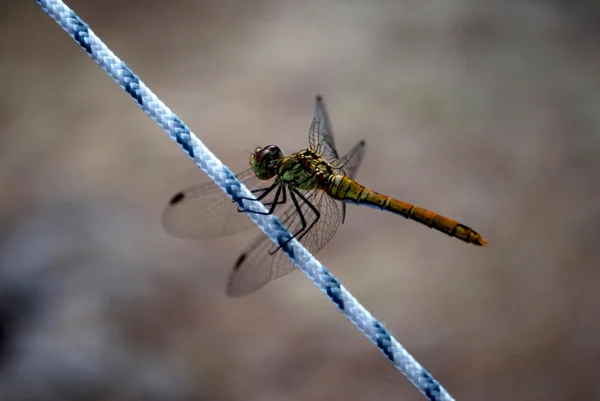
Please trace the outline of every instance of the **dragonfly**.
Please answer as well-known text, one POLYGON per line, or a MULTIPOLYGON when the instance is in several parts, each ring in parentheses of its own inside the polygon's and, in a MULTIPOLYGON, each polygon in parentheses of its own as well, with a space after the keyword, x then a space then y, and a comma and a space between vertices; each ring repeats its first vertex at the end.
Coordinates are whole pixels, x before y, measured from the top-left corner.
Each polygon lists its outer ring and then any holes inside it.
POLYGON ((251 212, 277 216, 290 233, 289 239, 278 246, 262 233, 241 253, 234 265, 226 286, 226 295, 230 297, 241 297, 256 291, 268 283, 293 271, 296 267, 281 249, 292 239, 299 240, 312 255, 316 254, 332 239, 338 228, 345 220, 347 204, 363 205, 400 215, 468 243, 480 246, 486 245, 487 241, 473 229, 452 219, 374 191, 356 182, 354 178, 364 156, 365 141, 361 140, 346 154, 340 157, 336 148, 328 112, 321 96, 316 95, 314 116, 309 131, 309 147, 286 156, 279 147, 272 145, 257 147, 250 155, 250 167, 235 176, 253 193, 254 198, 245 198, 250 202, 262 202, 267 212, 236 207, 220 188, 213 182, 192 186, 176 193, 170 200, 164 210, 162 220, 165 231, 176 237, 200 240, 208 240, 239 233, 256 226, 248 216, 251 212))

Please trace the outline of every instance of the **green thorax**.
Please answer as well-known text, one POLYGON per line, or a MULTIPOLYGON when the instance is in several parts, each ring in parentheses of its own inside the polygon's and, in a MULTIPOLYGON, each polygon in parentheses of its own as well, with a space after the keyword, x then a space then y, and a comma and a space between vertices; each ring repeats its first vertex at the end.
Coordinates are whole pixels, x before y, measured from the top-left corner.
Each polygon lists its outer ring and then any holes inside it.
POLYGON ((333 172, 333 168, 320 156, 309 149, 306 149, 282 158, 278 167, 277 166, 279 178, 282 182, 291 186, 306 190, 310 190, 318 188, 325 188, 327 179, 333 172))

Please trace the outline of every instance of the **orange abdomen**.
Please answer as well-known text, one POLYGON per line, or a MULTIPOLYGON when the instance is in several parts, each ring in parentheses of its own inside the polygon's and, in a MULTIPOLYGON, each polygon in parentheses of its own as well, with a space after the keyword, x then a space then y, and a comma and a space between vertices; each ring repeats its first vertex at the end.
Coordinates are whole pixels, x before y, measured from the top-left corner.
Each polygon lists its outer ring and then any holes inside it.
POLYGON ((360 205, 368 206, 398 214, 413 220, 451 236, 466 242, 481 246, 487 245, 487 241, 478 233, 471 228, 456 221, 433 212, 373 191, 359 184, 353 180, 343 175, 333 175, 328 180, 326 191, 334 198, 341 201, 353 202, 360 205))

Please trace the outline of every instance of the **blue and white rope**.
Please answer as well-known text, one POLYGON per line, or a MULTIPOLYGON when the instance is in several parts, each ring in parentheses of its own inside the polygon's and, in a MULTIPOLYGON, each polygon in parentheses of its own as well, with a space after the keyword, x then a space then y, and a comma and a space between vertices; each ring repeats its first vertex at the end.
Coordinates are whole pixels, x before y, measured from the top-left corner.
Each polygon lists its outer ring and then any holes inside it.
MULTIPOLYGON (((267 211, 260 202, 246 202, 243 197, 253 197, 247 188, 243 186, 231 171, 213 154, 203 144, 177 116, 155 96, 135 74, 117 57, 106 46, 78 16, 60 0, 36 0, 39 5, 80 45, 97 64, 121 86, 137 103, 184 151, 196 164, 204 172, 221 187, 240 208, 246 209, 257 204, 258 211, 267 211)), ((429 400, 453 400, 447 392, 391 335, 339 282, 323 265, 311 256, 309 260, 297 267, 308 276, 365 335, 429 400)), ((287 242, 291 235, 276 217, 252 213, 248 215, 269 238, 279 245, 287 242)), ((306 260, 307 251, 297 240, 292 240, 282 248, 294 263, 297 259, 306 260)))

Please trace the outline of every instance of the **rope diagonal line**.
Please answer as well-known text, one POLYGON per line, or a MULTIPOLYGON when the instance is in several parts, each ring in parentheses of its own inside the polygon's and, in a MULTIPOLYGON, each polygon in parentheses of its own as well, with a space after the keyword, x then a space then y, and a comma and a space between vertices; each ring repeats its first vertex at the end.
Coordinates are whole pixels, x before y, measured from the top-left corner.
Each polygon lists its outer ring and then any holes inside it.
MULTIPOLYGON (((255 198, 252 194, 235 176, 191 131, 167 106, 163 104, 145 84, 117 57, 112 52, 74 12, 60 0, 36 0, 43 10, 55 20, 86 52, 90 57, 130 95, 145 113, 149 115, 220 188, 240 207, 248 209, 250 204, 242 198, 255 198)), ((297 241, 293 239, 288 242, 291 235, 275 216, 250 213, 249 216, 270 239, 278 245, 283 245, 283 250, 292 261, 310 259, 297 267, 319 287, 345 315, 371 342, 375 344, 394 366, 409 379, 411 383, 431 401, 446 400, 454 400, 449 394, 403 347, 382 324, 378 321, 340 284, 338 280, 297 241)), ((252 206, 249 210, 267 211, 261 202, 251 202, 252 206)))

